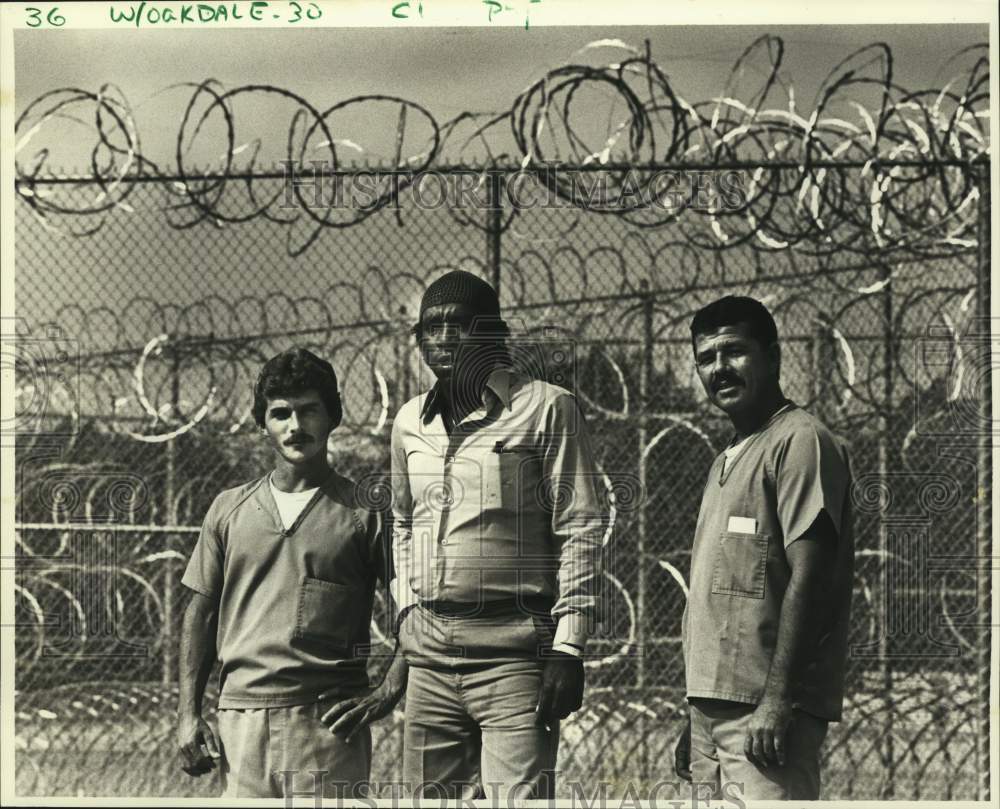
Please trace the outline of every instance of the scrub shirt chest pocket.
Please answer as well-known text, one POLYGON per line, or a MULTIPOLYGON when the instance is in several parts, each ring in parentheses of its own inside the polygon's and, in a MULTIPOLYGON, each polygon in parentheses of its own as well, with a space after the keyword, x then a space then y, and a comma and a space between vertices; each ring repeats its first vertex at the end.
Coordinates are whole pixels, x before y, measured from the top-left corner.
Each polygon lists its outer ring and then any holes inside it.
POLYGON ((498 508, 508 511, 516 511, 537 505, 542 465, 541 451, 531 444, 495 441, 482 454, 482 466, 484 505, 488 508, 498 508))
POLYGON ((769 540, 769 535, 765 533, 724 530, 719 533, 712 582, 712 594, 758 599, 764 598, 769 540))
POLYGON ((304 575, 300 581, 293 633, 293 638, 321 643, 339 650, 346 650, 350 647, 352 638, 357 634, 357 607, 363 600, 364 592, 363 588, 329 581, 304 575))

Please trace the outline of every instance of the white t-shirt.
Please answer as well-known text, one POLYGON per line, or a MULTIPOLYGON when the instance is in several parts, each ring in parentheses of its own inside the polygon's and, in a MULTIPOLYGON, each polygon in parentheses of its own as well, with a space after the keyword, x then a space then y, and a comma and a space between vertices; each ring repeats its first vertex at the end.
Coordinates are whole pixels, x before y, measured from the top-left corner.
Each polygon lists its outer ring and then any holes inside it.
POLYGON ((268 482, 285 530, 290 529, 298 517, 317 491, 319 486, 299 492, 283 492, 275 487, 273 480, 269 477, 268 482))
POLYGON ((723 465, 723 474, 730 463, 744 448, 752 436, 752 434, 736 444, 724 450, 725 458, 723 465))

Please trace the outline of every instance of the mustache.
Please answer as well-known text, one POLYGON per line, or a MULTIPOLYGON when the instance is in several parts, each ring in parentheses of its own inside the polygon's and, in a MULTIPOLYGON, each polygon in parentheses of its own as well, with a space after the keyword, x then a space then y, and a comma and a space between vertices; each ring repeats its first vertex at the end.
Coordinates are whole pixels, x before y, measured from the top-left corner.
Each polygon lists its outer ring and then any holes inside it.
POLYGON ((739 385, 743 384, 743 380, 737 376, 729 374, 721 374, 711 379, 711 388, 713 392, 718 390, 727 385, 739 385))
POLYGON ((284 442, 285 446, 291 445, 297 443, 302 443, 314 440, 313 439, 312 436, 304 433, 300 433, 294 435, 284 442))

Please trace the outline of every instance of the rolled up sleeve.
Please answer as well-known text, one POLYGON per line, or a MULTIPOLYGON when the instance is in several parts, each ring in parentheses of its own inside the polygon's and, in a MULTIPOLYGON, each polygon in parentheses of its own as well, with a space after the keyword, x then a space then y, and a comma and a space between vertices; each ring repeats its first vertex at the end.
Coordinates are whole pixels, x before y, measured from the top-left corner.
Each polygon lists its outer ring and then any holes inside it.
POLYGON ((554 399, 546 415, 546 449, 544 465, 545 481, 552 507, 551 526, 554 548, 559 553, 558 594, 552 613, 557 623, 553 648, 573 654, 582 654, 597 624, 599 607, 602 546, 608 520, 606 509, 599 494, 599 477, 582 412, 572 394, 565 394, 554 399))

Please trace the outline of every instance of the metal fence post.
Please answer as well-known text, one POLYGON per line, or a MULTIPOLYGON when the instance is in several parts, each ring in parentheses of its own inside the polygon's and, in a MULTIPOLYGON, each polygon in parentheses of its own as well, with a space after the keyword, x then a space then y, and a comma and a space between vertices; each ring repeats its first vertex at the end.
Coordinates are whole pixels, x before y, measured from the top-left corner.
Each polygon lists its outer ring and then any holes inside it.
POLYGON ((411 398, 410 389, 410 366, 412 359, 409 352, 408 332, 407 328, 408 314, 405 306, 399 306, 400 327, 397 331, 397 347, 398 381, 399 401, 394 405, 398 409, 411 398))
POLYGON ((831 422, 835 407, 833 400, 835 391, 829 369, 835 365, 836 359, 829 324, 818 320, 809 341, 809 351, 811 372, 810 389, 812 412, 825 424, 831 422))
MULTIPOLYGON (((166 687, 173 685, 176 678, 176 649, 175 608, 177 584, 176 566, 172 557, 168 557, 165 561, 163 645, 162 684, 166 687)), ((167 525, 174 526, 178 524, 178 512, 176 500, 176 437, 165 442, 165 477, 164 490, 165 506, 164 515, 167 525)), ((175 348, 171 362, 171 390, 172 412, 175 418, 178 414, 180 374, 179 373, 179 356, 175 348)), ((165 534, 166 551, 173 550, 176 544, 176 537, 172 534, 165 534)))
MULTIPOLYGON (((977 330, 985 337, 986 370, 980 377, 979 425, 977 444, 978 491, 976 500, 977 554, 981 564, 992 556, 992 389, 990 373, 992 367, 990 221, 991 208, 990 165, 987 161, 974 168, 978 190, 976 302, 977 330)), ((990 674, 992 630, 990 625, 991 607, 991 582, 988 564, 985 573, 977 583, 979 620, 987 625, 978 645, 978 672, 979 725, 976 737, 976 759, 980 780, 978 791, 980 800, 990 800, 990 674)))
MULTIPOLYGON (((648 281, 644 279, 639 282, 642 295, 642 354, 639 370, 638 415, 638 465, 637 474, 640 491, 647 491, 647 447, 649 440, 648 412, 650 405, 649 387, 652 374, 653 332, 653 297, 650 293, 648 281)), ((635 641, 639 654, 637 662, 637 687, 640 699, 644 698, 647 685, 645 674, 647 651, 645 647, 646 639, 645 624, 647 612, 647 598, 648 580, 646 567, 648 550, 647 535, 648 528, 644 503, 637 511, 637 565, 635 641)), ((640 714, 640 773, 645 778, 649 773, 648 749, 645 717, 640 714)))
MULTIPOLYGON (((883 592, 880 621, 881 633, 879 640, 879 660, 885 720, 882 729, 882 758, 886 773, 886 781, 883 785, 880 796, 882 800, 890 799, 894 796, 895 750, 893 739, 894 707, 893 690, 893 674, 890 657, 891 651, 889 644, 890 623, 893 619, 890 604, 892 595, 889 591, 890 579, 886 560, 889 554, 889 526, 884 513, 879 514, 879 562, 882 571, 881 582, 883 592)), ((880 263, 879 270, 883 286, 881 294, 883 323, 882 346, 884 368, 883 373, 884 397, 879 418, 878 471, 881 481, 887 481, 891 465, 889 444, 891 436, 894 379, 893 374, 894 348, 891 270, 889 266, 880 263)))
POLYGON ((494 171, 488 171, 487 176, 488 193, 490 202, 487 211, 487 265, 489 269, 491 282, 499 297, 501 285, 501 248, 502 218, 501 173, 494 171))

